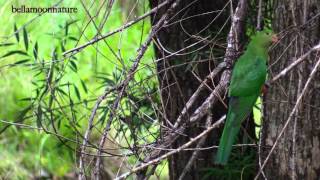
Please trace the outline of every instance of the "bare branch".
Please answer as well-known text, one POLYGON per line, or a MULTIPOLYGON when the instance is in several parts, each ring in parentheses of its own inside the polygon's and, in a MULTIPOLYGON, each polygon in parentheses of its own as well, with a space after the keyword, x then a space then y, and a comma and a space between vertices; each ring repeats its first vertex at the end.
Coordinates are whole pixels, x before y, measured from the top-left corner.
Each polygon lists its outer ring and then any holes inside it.
MULTIPOLYGON (((244 31, 245 26, 244 25, 247 6, 247 0, 240 0, 237 7, 233 18, 232 19, 232 23, 230 31, 227 38, 228 45, 226 51, 224 61, 227 67, 230 67, 238 56, 239 39, 238 38, 242 36, 244 31)), ((222 100, 221 96, 225 95, 230 77, 230 69, 226 69, 223 73, 219 83, 214 90, 206 100, 192 115, 189 121, 188 125, 192 125, 208 113, 208 111, 218 100, 222 100)), ((158 143, 158 145, 160 148, 165 148, 169 146, 179 138, 179 134, 183 133, 186 128, 185 125, 180 126, 178 121, 174 126, 176 127, 165 136, 163 141, 158 143)), ((157 149, 150 153, 150 155, 146 158, 145 158, 147 162, 151 161, 156 158, 160 156, 162 152, 162 150, 157 149)), ((184 116, 192 104, 193 98, 187 104, 187 108, 183 109, 181 114, 178 118, 180 122, 181 116, 184 116)), ((196 97, 199 92, 205 84, 206 83, 202 83, 198 89, 192 97, 196 97)), ((145 167, 138 170, 141 171, 148 166, 142 166, 145 167)), ((215 75, 215 72, 211 73, 215 75)))
POLYGON ((88 42, 84 44, 69 50, 64 52, 62 55, 65 56, 71 53, 73 53, 70 55, 74 55, 79 52, 83 49, 90 45, 94 44, 106 38, 124 30, 125 29, 131 26, 144 19, 152 14, 156 12, 161 8, 167 4, 171 0, 167 0, 160 4, 156 7, 136 19, 131 21, 124 25, 104 35, 98 36, 97 36, 88 42))
POLYGON ((180 124, 180 123, 184 117, 187 113, 187 112, 197 99, 201 91, 204 90, 209 80, 212 80, 222 69, 226 67, 226 63, 220 63, 206 78, 200 85, 196 91, 195 91, 186 104, 177 120, 174 125, 174 128, 177 128, 180 124))
MULTIPOLYGON (((95 176, 95 179, 99 179, 100 174, 101 156, 100 156, 102 152, 101 149, 102 149, 111 126, 112 122, 114 116, 119 103, 121 99, 123 94, 132 78, 133 78, 136 71, 139 65, 140 61, 147 49, 152 40, 156 35, 160 28, 167 23, 167 21, 172 14, 174 9, 175 9, 180 1, 178 0, 174 2, 173 2, 171 6, 167 11, 161 18, 153 27, 152 30, 147 38, 145 42, 140 48, 138 52, 138 54, 134 61, 134 63, 130 69, 126 78, 121 84, 122 84, 122 88, 118 96, 114 102, 112 107, 113 107, 109 117, 108 122, 104 130, 99 144, 99 148, 97 154, 97 158, 94 172, 95 176)), ((168 3, 172 2, 172 0, 168 2, 168 3)))
POLYGON ((176 150, 168 152, 169 153, 164 154, 161 156, 146 163, 142 163, 141 165, 137 166, 131 170, 131 171, 120 176, 115 179, 118 180, 119 180, 127 178, 130 175, 144 169, 149 166, 153 164, 157 164, 158 163, 162 160, 167 158, 172 155, 178 153, 184 149, 192 145, 192 144, 208 134, 210 131, 216 128, 222 123, 224 122, 226 116, 224 116, 222 117, 212 125, 210 126, 205 130, 194 138, 191 138, 191 140, 178 148, 176 150))
MULTIPOLYGON (((195 150, 192 155, 187 164, 184 168, 181 174, 180 175, 179 180, 183 180, 183 179, 185 176, 189 171, 194 163, 194 162, 198 156, 200 151, 199 150, 195 150)), ((198 149, 202 147, 204 145, 207 138, 207 135, 206 135, 202 137, 199 141, 196 147, 196 149, 198 149)), ((207 128, 210 127, 210 126, 212 122, 212 113, 208 113, 207 121, 206 122, 206 126, 207 128)))
MULTIPOLYGON (((240 45, 240 41, 239 37, 243 36, 244 30, 244 26, 246 11, 248 5, 246 0, 240 0, 236 9, 234 15, 232 19, 232 23, 230 31, 228 35, 227 42, 227 47, 224 60, 228 67, 232 66, 235 60, 238 56, 238 53, 240 45)), ((213 105, 217 102, 218 98, 219 98, 225 94, 229 82, 231 71, 230 73, 230 69, 226 69, 223 73, 221 78, 219 84, 206 100, 193 114, 190 119, 190 122, 194 122, 203 117, 213 105)))
POLYGON ((262 0, 259 0, 258 8, 257 23, 256 29, 258 30, 262 30, 262 0))
POLYGON ((284 69, 271 80, 270 79, 269 83, 272 83, 276 81, 287 74, 289 72, 296 66, 298 65, 308 57, 312 52, 320 50, 320 43, 310 49, 309 51, 301 56, 295 61, 287 67, 284 69))

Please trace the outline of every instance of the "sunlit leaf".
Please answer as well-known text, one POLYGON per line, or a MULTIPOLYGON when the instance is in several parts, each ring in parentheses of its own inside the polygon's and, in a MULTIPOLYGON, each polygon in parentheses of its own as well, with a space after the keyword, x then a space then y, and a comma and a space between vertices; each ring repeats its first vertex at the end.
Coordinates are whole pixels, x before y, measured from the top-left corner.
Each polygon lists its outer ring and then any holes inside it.
POLYGON ((28 40, 28 36, 25 26, 23 29, 23 35, 25 47, 26 50, 28 50, 29 43, 28 40))
POLYGON ((67 38, 69 38, 69 39, 74 41, 78 41, 78 39, 72 36, 71 36, 67 38))
POLYGON ((4 47, 14 45, 14 43, 0 43, 0 47, 4 47))
POLYGON ((18 99, 21 101, 34 101, 36 98, 29 97, 31 98, 26 98, 18 99))
POLYGON ((61 126, 61 122, 62 118, 58 118, 57 122, 57 126, 59 130, 61 126))
POLYGON ((113 85, 114 83, 114 81, 110 78, 103 76, 96 76, 97 79, 100 79, 107 84, 113 85))
POLYGON ((33 49, 33 54, 36 61, 38 58, 38 42, 36 42, 33 49))
POLYGON ((15 51, 10 51, 4 55, 0 57, 3 58, 13 55, 18 54, 27 56, 29 55, 25 52, 20 50, 13 50, 15 51))
POLYGON ((68 34, 69 26, 70 25, 66 23, 65 30, 65 36, 69 35, 68 34))
POLYGON ((62 52, 65 52, 66 50, 64 46, 64 44, 65 43, 61 42, 61 48, 62 52))
POLYGON ((101 122, 99 123, 104 124, 108 111, 108 108, 105 108, 101 117, 100 117, 98 122, 101 122))
POLYGON ((65 29, 65 35, 67 36, 69 32, 69 26, 78 21, 79 20, 73 20, 69 22, 66 22, 65 29))
POLYGON ((76 63, 74 61, 70 61, 70 66, 69 67, 75 72, 77 72, 78 69, 76 63))
POLYGON ((86 85, 84 81, 81 79, 81 83, 83 90, 84 88, 85 93, 88 93, 88 90, 86 85))
POLYGON ((19 35, 18 29, 16 23, 14 23, 14 34, 16 38, 17 42, 19 42, 19 38, 20 40, 19 35))
POLYGON ((74 85, 74 89, 77 97, 80 101, 81 100, 81 96, 79 91, 77 87, 77 86, 74 85))
POLYGON ((57 86, 56 90, 66 96, 68 96, 68 95, 65 91, 58 87, 57 86))
MULTIPOLYGON (((33 106, 31 105, 29 105, 29 106, 22 110, 23 111, 18 112, 16 117, 14 121, 16 123, 20 123, 24 121, 25 119, 25 117, 30 110, 31 110, 33 106)), ((0 134, 2 134, 7 128, 11 126, 11 124, 9 124, 5 125, 0 131, 0 134)))
POLYGON ((23 64, 31 60, 29 59, 23 59, 25 60, 21 60, 16 62, 11 65, 11 66, 15 66, 21 64, 23 64))

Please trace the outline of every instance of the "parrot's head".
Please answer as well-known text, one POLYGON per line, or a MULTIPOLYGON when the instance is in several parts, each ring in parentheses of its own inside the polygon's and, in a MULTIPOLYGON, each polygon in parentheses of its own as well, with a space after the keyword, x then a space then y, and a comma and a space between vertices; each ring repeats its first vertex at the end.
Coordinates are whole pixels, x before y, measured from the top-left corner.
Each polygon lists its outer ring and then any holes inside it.
POLYGON ((271 44, 277 42, 278 40, 277 36, 272 32, 270 31, 260 31, 258 32, 253 36, 252 41, 255 42, 253 43, 259 47, 268 49, 267 48, 271 45, 271 44))

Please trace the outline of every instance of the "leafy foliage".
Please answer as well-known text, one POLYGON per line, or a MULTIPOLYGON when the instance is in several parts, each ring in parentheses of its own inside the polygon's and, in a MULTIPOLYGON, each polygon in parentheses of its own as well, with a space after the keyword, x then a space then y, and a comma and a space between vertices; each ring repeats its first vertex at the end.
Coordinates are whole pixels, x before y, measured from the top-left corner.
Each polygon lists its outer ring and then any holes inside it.
POLYGON ((229 162, 226 166, 222 167, 215 167, 202 170, 207 173, 206 174, 203 178, 204 179, 210 179, 210 177, 219 177, 219 179, 224 180, 245 179, 253 179, 254 176, 256 171, 255 157, 256 153, 253 149, 246 149, 247 153, 243 153, 241 148, 237 148, 237 150, 234 149, 232 154, 231 154, 229 162))
MULTIPOLYGON (((142 28, 147 32, 150 27, 149 23, 140 23, 125 31, 109 38, 105 41, 92 46, 76 55, 64 57, 62 53, 78 45, 86 42, 95 36, 97 31, 93 25, 84 30, 79 30, 79 26, 87 20, 86 11, 81 11, 76 16, 70 17, 62 14, 52 15, 48 14, 34 18, 36 22, 31 21, 34 15, 30 14, 23 16, 16 14, 14 19, 8 20, 11 14, 6 12, 1 21, 8 21, 12 30, 5 26, 2 36, 8 38, 0 40, 0 72, 6 76, 0 82, 1 87, 0 92, 1 98, 0 105, 5 108, 0 108, 0 125, 1 139, 0 148, 7 150, 4 146, 9 146, 13 151, 5 151, 2 157, 5 161, 0 162, 0 172, 5 172, 3 177, 16 173, 16 178, 27 179, 38 175, 39 170, 49 175, 62 176, 74 171, 77 164, 76 159, 78 146, 82 141, 82 135, 87 123, 88 118, 96 100, 106 89, 110 89, 126 77, 122 69, 128 68, 132 64, 131 60, 135 54, 134 47, 138 47, 140 42, 146 36, 140 32, 142 28), (11 159, 16 156, 20 157, 16 160, 11 159), (16 164, 20 165, 15 168, 16 164)), ((130 83, 131 90, 127 92, 127 97, 121 101, 119 115, 112 125, 114 130, 111 134, 114 138, 129 134, 127 142, 123 144, 129 147, 137 143, 143 144, 147 141, 153 141, 158 136, 155 124, 157 118, 155 112, 149 104, 144 92, 148 94, 148 98, 155 103, 159 102, 156 77, 150 68, 141 70, 136 76, 134 82, 130 83), (151 136, 146 136, 147 132, 151 136)), ((99 115, 96 126, 97 130, 92 140, 103 129, 110 114, 110 107, 118 92, 113 92, 98 109, 99 115)), ((112 12, 106 25, 108 31, 118 27, 124 23, 122 18, 112 12)), ((148 51, 144 58, 146 65, 152 66, 152 51, 148 51)), ((84 8, 74 0, 65 5, 71 7, 75 6, 79 9, 84 8)), ((102 13, 97 18, 95 24, 104 17, 102 13)), ((119 12, 120 8, 117 4, 113 12, 119 12)), ((90 11, 95 12, 99 6, 95 5, 90 11)), ((6 5, 14 4, 14 1, 10 1, 6 5)), ((132 156, 133 163, 136 157, 132 156)), ((50 6, 49 2, 43 3, 50 6)))

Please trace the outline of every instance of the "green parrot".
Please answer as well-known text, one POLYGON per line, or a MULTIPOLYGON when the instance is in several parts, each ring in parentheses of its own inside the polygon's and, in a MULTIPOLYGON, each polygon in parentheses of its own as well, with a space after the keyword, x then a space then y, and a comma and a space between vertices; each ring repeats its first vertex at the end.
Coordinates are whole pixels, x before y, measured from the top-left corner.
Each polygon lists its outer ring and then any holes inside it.
POLYGON ((234 66, 231 78, 230 83, 228 94, 229 98, 229 104, 227 117, 222 136, 220 139, 220 142, 215 162, 218 164, 224 165, 227 163, 229 156, 231 152, 232 146, 235 141, 241 126, 241 124, 248 116, 252 112, 254 104, 261 93, 264 84, 266 79, 267 71, 267 65, 266 65, 268 57, 268 48, 275 39, 277 37, 268 32, 263 31, 256 33, 248 45, 246 50, 242 56, 237 60, 234 66))

